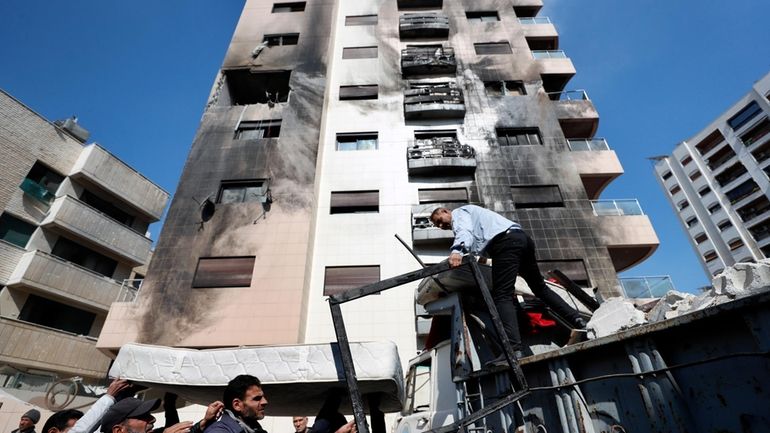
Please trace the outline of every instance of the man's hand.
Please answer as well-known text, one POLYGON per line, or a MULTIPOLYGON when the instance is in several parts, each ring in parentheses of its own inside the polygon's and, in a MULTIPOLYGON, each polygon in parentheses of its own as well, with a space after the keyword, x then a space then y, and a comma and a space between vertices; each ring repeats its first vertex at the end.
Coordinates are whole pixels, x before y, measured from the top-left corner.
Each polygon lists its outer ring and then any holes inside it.
POLYGON ((357 433, 357 426, 355 422, 355 418, 343 426, 338 429, 335 433, 357 433))
POLYGON ((478 259, 478 263, 483 265, 487 263, 488 259, 487 257, 480 256, 478 259))
POLYGON ((450 267, 453 268, 459 267, 462 263, 462 254, 458 252, 452 252, 449 257, 448 260, 450 267))
POLYGON ((208 426, 221 416, 221 414, 224 409, 224 404, 220 401, 215 401, 208 405, 203 419, 200 423, 201 429, 203 429, 208 426))
POLYGON ((189 421, 184 421, 173 425, 163 430, 163 433, 189 433, 192 427, 193 423, 189 421))
POLYGON ((128 389, 132 385, 125 379, 114 379, 110 384, 107 389, 106 393, 114 398, 118 396, 122 392, 128 389))

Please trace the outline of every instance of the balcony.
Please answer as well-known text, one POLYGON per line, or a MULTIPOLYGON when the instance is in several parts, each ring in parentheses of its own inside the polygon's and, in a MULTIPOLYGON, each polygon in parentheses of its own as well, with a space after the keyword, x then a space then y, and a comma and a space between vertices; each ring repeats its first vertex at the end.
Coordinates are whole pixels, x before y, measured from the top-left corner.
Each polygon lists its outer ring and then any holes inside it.
POLYGON ((425 205, 413 206, 412 213, 412 228, 413 244, 416 246, 429 246, 450 248, 455 234, 450 230, 443 230, 433 226, 430 220, 430 215, 433 209, 434 209, 442 204, 425 205))
POLYGON ((410 38, 444 38, 448 37, 449 31, 449 21, 447 16, 439 13, 410 13, 400 16, 399 21, 399 35, 401 39, 410 38))
POLYGON ((618 279, 624 293, 624 297, 633 299, 642 298, 659 298, 665 296, 666 293, 672 290, 676 290, 670 276, 655 276, 653 277, 623 277, 618 279))
POLYGON ((414 120, 448 118, 463 118, 465 115, 465 107, 463 95, 461 90, 454 82, 432 83, 410 82, 409 87, 404 94, 404 115, 406 120, 414 120))
POLYGON ((532 52, 534 58, 537 62, 543 82, 543 86, 546 92, 559 92, 563 91, 569 81, 576 73, 576 69, 571 61, 562 50, 537 50, 532 52))
POLYGON ((409 46, 401 51, 401 67, 403 76, 433 74, 455 74, 457 66, 454 51, 451 47, 444 47, 437 44, 432 46, 409 46))
POLYGON ((526 17, 524 18, 518 18, 519 23, 523 25, 548 25, 552 24, 549 17, 526 17))
POLYGON ((599 220, 594 226, 601 243, 607 247, 616 272, 621 272, 641 262, 651 255, 658 247, 659 241, 649 219, 643 212, 637 200, 595 200, 591 202, 595 214, 599 220))
POLYGON ((601 138, 595 139, 576 139, 568 140, 568 144, 572 152, 571 156, 580 175, 588 198, 594 200, 598 198, 602 192, 610 182, 622 174, 624 171, 615 152, 610 149, 605 139, 601 138))
POLYGON ((24 254, 7 283, 8 287, 38 292, 55 297, 64 298, 78 303, 91 310, 106 312, 109 308, 110 304, 117 299, 121 288, 120 284, 111 279, 41 251, 32 251, 24 254))
POLYGON ((588 137, 592 137, 598 128, 599 118, 598 113, 584 90, 573 90, 575 91, 557 92, 548 93, 548 97, 553 101, 556 109, 556 113, 563 131, 566 138, 571 139, 588 137))
POLYGON ((151 221, 159 220, 169 198, 169 194, 152 182, 108 152, 97 145, 92 144, 83 148, 82 152, 72 171, 71 177, 87 185, 93 185, 117 197, 143 215, 151 221))
POLYGON ((475 173, 476 165, 475 151, 471 146, 463 145, 454 137, 435 137, 424 139, 418 139, 411 143, 407 151, 408 175, 432 175, 436 176, 449 175, 465 175, 475 173))
POLYGON ((80 201, 69 196, 60 196, 53 202, 46 218, 41 222, 41 226, 55 231, 62 232, 80 239, 84 243, 94 247, 134 266, 142 264, 146 261, 151 248, 151 240, 80 201))
POLYGON ((73 376, 103 377, 108 369, 111 359, 97 350, 93 339, 68 333, 6 317, 0 317, 0 345, 3 349, 0 355, 0 362, 45 370, 51 370, 73 376))

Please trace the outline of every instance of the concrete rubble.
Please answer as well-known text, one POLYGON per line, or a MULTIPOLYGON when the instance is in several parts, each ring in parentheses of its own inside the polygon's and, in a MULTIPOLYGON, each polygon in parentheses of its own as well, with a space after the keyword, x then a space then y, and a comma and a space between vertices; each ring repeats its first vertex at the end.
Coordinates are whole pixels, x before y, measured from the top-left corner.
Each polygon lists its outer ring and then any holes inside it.
POLYGON ((606 300, 594 313, 587 325, 588 337, 592 339, 607 336, 626 329, 643 324, 647 322, 644 313, 636 308, 632 302, 624 298, 618 297, 614 297, 606 300))

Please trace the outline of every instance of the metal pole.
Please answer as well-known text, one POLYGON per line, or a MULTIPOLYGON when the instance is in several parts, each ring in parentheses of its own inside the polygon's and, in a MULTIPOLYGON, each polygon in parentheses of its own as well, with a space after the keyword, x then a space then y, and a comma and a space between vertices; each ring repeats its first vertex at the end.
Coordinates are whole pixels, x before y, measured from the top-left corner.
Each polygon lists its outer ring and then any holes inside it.
POLYGON ((335 303, 330 303, 330 308, 339 350, 343 366, 343 371, 350 395, 351 403, 358 433, 369 433, 369 427, 366 418, 361 393, 359 388, 349 343, 345 328, 340 305, 335 303))

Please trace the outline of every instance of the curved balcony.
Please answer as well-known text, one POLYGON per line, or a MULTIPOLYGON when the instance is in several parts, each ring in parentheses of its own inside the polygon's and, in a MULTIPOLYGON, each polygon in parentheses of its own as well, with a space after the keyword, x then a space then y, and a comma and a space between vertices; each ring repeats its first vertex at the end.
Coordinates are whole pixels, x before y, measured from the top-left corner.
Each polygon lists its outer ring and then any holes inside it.
POLYGON ((566 138, 571 139, 589 137, 593 137, 598 128, 599 118, 598 113, 593 104, 584 90, 574 90, 572 91, 548 93, 548 97, 553 101, 559 122, 566 138))
POLYGON ((598 198, 602 192, 610 182, 622 174, 624 171, 615 152, 610 149, 605 139, 601 138, 594 139, 572 139, 567 141, 571 151, 571 156, 579 173, 587 195, 589 199, 594 200, 598 198))
POLYGON ((400 38, 435 38, 448 37, 449 31, 449 21, 447 16, 439 13, 411 13, 400 16, 399 21, 399 34, 400 38))
POLYGON ((536 50, 531 52, 537 61, 543 83, 543 86, 546 92, 561 92, 570 80, 576 73, 575 67, 564 51, 560 50, 536 50))
POLYGON ((443 118, 463 118, 466 112, 462 91, 454 82, 432 83, 418 83, 410 82, 409 87, 404 94, 404 115, 406 120, 436 119, 443 118))
POLYGON ((455 137, 433 137, 435 138, 419 139, 412 142, 407 150, 408 175, 459 175, 472 174, 476 168, 475 150, 470 146, 461 144, 455 137))
POLYGON ((453 48, 436 45, 428 46, 409 46, 401 51, 401 68, 403 76, 434 74, 455 74, 457 65, 453 48))
POLYGON ((607 247, 616 272, 621 272, 643 261, 657 249, 659 241, 649 219, 643 212, 637 200, 595 200, 591 202, 595 216, 601 220, 595 226, 597 235, 601 243, 607 247))

